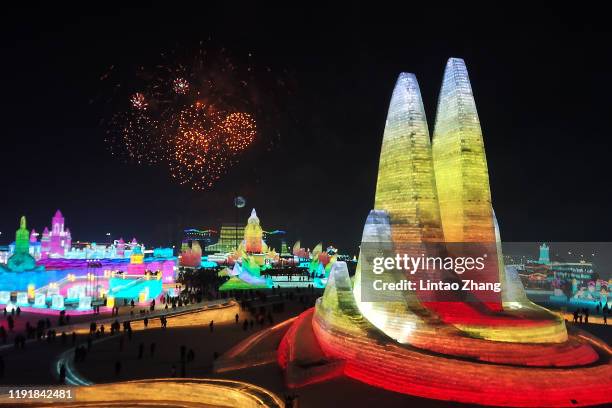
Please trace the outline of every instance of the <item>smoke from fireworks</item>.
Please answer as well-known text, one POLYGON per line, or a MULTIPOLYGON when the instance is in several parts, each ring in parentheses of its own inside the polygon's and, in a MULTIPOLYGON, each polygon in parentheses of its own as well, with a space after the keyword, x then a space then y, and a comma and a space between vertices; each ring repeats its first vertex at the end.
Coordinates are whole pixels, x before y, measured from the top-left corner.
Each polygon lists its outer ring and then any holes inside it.
MULTIPOLYGON (((196 53, 184 58, 176 52, 162 55, 163 62, 150 69, 142 67, 128 86, 116 85, 115 89, 131 89, 130 95, 125 97, 121 91, 118 98, 127 102, 117 104, 126 107, 112 115, 107 140, 111 153, 127 161, 138 164, 166 164, 171 175, 179 184, 188 186, 195 190, 208 189, 226 173, 230 167, 238 162, 241 156, 261 135, 261 130, 274 117, 275 95, 285 84, 268 66, 262 69, 255 65, 251 53, 244 64, 236 64, 224 50, 207 49, 202 42, 196 53)), ((102 79, 107 80, 111 74, 105 74, 102 79)))

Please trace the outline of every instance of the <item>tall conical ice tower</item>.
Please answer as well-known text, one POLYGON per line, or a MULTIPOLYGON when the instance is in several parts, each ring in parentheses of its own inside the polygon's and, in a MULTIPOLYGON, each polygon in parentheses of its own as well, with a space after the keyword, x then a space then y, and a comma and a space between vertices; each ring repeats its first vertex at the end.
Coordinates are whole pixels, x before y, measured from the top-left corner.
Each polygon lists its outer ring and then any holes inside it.
POLYGON ((433 156, 441 218, 446 242, 457 243, 471 242, 484 243, 495 243, 495 238, 488 171, 481 127, 465 63, 461 58, 450 58, 447 63, 439 98, 433 140, 433 156))
POLYGON ((380 158, 374 209, 387 211, 393 226, 392 231, 393 240, 396 244, 403 243, 442 242, 443 238, 437 199, 437 194, 429 132, 418 82, 414 74, 408 73, 400 73, 392 95, 385 126, 380 158))
MULTIPOLYGON (((415 341, 414 336, 430 331, 424 320, 436 319, 422 306, 414 292, 404 291, 382 297, 378 294, 372 299, 361 291, 362 287, 370 288, 372 279, 372 261, 383 253, 393 256, 397 253, 418 257, 425 252, 429 253, 433 248, 426 249, 427 243, 442 243, 444 239, 441 225, 429 132, 419 86, 415 75, 410 73, 400 73, 391 98, 381 148, 374 209, 369 215, 364 229, 359 260, 355 276, 355 295, 360 311, 386 334, 402 343, 415 341)), ((406 278, 404 271, 395 270, 379 276, 389 282, 399 282, 406 278)))
MULTIPOLYGON (((485 269, 471 274, 478 282, 504 283, 504 269, 501 248, 497 248, 488 171, 482 132, 473 94, 465 63, 461 58, 450 58, 447 63, 440 92, 433 139, 433 156, 442 226, 448 250, 458 256, 477 256, 484 253, 488 255, 488 261, 485 269)), ((484 295, 477 291, 471 293, 495 310, 501 309, 501 297, 491 292, 484 295)))

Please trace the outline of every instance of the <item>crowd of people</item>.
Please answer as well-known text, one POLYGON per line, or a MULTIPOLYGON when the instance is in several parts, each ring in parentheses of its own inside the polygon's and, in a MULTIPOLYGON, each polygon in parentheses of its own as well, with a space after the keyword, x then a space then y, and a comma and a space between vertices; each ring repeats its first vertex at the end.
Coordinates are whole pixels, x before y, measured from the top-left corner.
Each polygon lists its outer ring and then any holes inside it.
MULTIPOLYGON (((243 313, 234 315, 234 323, 245 331, 254 329, 258 326, 262 329, 266 324, 273 325, 275 321, 273 312, 283 312, 285 301, 297 301, 303 304, 304 309, 313 305, 316 295, 313 289, 297 288, 289 291, 276 288, 270 291, 246 291, 234 293, 224 293, 225 297, 232 295, 239 298, 238 302, 243 313)), ((115 377, 120 378, 128 367, 132 366, 131 360, 142 360, 146 358, 152 358, 156 357, 157 341, 141 339, 135 346, 125 347, 133 341, 132 322, 128 320, 121 325, 116 319, 110 326, 110 335, 119 335, 118 346, 119 353, 113 364, 113 370, 115 377)), ((171 364, 169 375, 176 377, 185 377, 190 365, 196 360, 196 351, 183 343, 180 347, 177 360, 171 364)), ((187 305, 202 299, 201 292, 193 288, 175 297, 166 296, 157 300, 167 308, 175 308, 187 305)), ((138 319, 142 321, 145 329, 150 327, 151 321, 159 318, 161 329, 167 327, 168 318, 165 316, 153 317, 146 315, 138 319)), ((90 325, 89 340, 93 336, 100 336, 104 335, 103 325, 98 326, 93 321, 90 325)), ((83 362, 90 348, 88 341, 88 347, 82 346, 77 347, 79 356, 75 355, 75 362, 83 362)), ((214 320, 210 320, 208 324, 208 331, 214 334, 217 326, 214 320)), ((212 351, 213 362, 221 354, 217 351, 212 351)), ((162 349, 166 350, 165 344, 162 349)))
MULTIPOLYGON (((590 309, 585 307, 586 308, 579 308, 574 310, 573 315, 573 323, 585 323, 585 324, 589 323, 590 309)), ((602 311, 603 324, 607 326, 607 318, 610 311, 606 303, 602 311)), ((600 313, 599 312, 599 305, 597 305, 596 314, 600 313)))
MULTIPOLYGON (((212 299, 236 298, 243 312, 235 314, 233 319, 236 325, 246 331, 262 328, 267 324, 272 325, 276 322, 273 314, 283 312, 287 301, 299 301, 305 309, 313 305, 318 294, 314 293, 314 288, 297 288, 290 290, 282 290, 275 288, 267 291, 251 290, 236 292, 221 292, 190 286, 176 289, 177 296, 164 295, 152 301, 147 309, 140 310, 139 316, 134 316, 138 309, 134 301, 127 301, 112 308, 111 319, 98 320, 96 313, 88 316, 89 320, 79 317, 88 329, 82 335, 76 332, 80 325, 69 327, 71 317, 63 310, 54 322, 48 317, 40 318, 31 324, 32 315, 26 316, 17 308, 9 312, 5 310, 6 324, 0 324, 0 341, 6 343, 9 337, 15 342, 15 349, 25 349, 27 340, 44 341, 66 347, 70 346, 74 348, 73 360, 76 365, 89 364, 91 360, 90 354, 98 349, 96 340, 111 336, 117 339, 119 353, 112 366, 115 376, 120 377, 125 370, 129 360, 143 360, 147 358, 157 358, 159 338, 146 341, 146 337, 134 337, 132 325, 134 321, 142 321, 144 328, 159 327, 163 330, 167 328, 169 317, 163 312, 169 309, 175 309, 212 299), (150 324, 159 318, 159 325, 150 324), (157 310, 162 313, 151 313, 157 310), (134 345, 127 348, 128 343, 134 345)), ((190 367, 196 360, 196 350, 187 344, 181 344, 179 349, 176 361, 172 362, 169 375, 174 376, 185 376, 190 367)), ((63 383, 66 379, 66 366, 61 362, 58 368, 58 378, 63 383)), ((208 330, 213 336, 217 329, 217 323, 211 319, 208 324, 208 330)), ((210 350, 213 361, 221 354, 216 350, 210 350)), ((1 372, 4 368, 4 360, 0 359, 1 372)), ((166 345, 160 346, 163 350, 167 349, 166 345)))

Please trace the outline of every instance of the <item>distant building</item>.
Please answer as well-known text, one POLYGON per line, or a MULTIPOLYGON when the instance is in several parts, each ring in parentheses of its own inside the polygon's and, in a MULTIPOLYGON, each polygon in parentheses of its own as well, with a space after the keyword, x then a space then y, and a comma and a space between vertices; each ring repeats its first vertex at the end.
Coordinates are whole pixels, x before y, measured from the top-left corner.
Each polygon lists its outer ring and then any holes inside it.
POLYGON ((579 284, 588 282, 595 278, 592 263, 583 261, 578 262, 552 262, 550 266, 553 274, 555 278, 567 281, 575 279, 579 284))
POLYGON ((550 248, 544 243, 540 246, 539 251, 539 258, 538 263, 543 264, 545 265, 550 263, 550 257, 549 252, 550 248))
POLYGON ((519 275, 526 290, 537 290, 551 291, 565 287, 568 291, 573 287, 572 291, 576 291, 576 288, 587 287, 589 283, 597 280, 597 276, 594 272, 592 263, 583 261, 575 262, 560 262, 555 261, 547 263, 535 262, 525 264, 523 269, 519 271, 519 275))
MULTIPOLYGON (((222 225, 217 242, 216 243, 204 246, 207 253, 227 253, 235 250, 242 240, 244 236, 245 225, 238 225, 231 223, 222 225)), ((263 231, 263 239, 270 248, 274 248, 276 250, 282 250, 283 245, 287 245, 284 239, 285 231, 277 230, 271 231, 263 231)))
POLYGON ((217 243, 207 246, 206 251, 210 253, 229 253, 237 248, 244 236, 245 225, 227 224, 223 224, 220 231, 217 243))

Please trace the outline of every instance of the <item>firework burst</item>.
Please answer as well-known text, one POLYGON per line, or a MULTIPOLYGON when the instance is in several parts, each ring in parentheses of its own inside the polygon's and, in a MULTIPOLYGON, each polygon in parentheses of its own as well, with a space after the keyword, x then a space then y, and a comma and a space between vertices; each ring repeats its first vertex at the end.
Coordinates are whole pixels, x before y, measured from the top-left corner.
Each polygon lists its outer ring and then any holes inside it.
POLYGON ((174 92, 181 95, 186 95, 189 90, 189 82, 183 78, 178 77, 180 78, 176 78, 173 82, 173 88, 174 92))
POLYGON ((222 115, 211 107, 200 104, 196 104, 179 113, 177 136, 174 138, 173 155, 170 166, 172 176, 181 184, 188 184, 194 189, 205 189, 212 186, 224 173, 230 159, 223 145, 220 125, 222 121, 222 115))
POLYGON ((130 101, 133 108, 137 110, 141 110, 142 111, 147 110, 148 106, 148 104, 145 97, 142 93, 138 92, 137 92, 131 96, 130 101))
POLYGON ((257 133, 257 128, 255 120, 248 113, 240 112, 234 112, 226 116, 222 123, 222 127, 225 134, 225 142, 229 150, 234 153, 239 153, 243 151, 253 143, 257 133))
MULTIPOLYGON (((202 42, 196 53, 191 53, 185 58, 175 52, 161 55, 163 61, 151 69, 140 67, 135 79, 127 85, 115 85, 114 89, 127 89, 137 87, 126 99, 128 108, 113 114, 107 139, 112 154, 137 164, 166 164, 171 175, 178 183, 196 190, 209 188, 240 160, 240 156, 260 138, 262 126, 270 121, 277 99, 268 97, 284 86, 284 82, 267 67, 261 69, 255 65, 251 53, 241 65, 233 61, 224 49, 207 48, 202 42)), ((109 75, 103 75, 102 80, 108 80, 109 75)), ((120 107, 127 104, 119 102, 120 107)))

